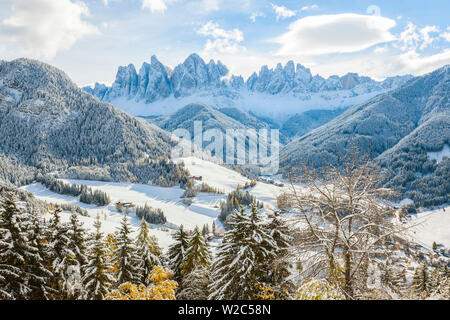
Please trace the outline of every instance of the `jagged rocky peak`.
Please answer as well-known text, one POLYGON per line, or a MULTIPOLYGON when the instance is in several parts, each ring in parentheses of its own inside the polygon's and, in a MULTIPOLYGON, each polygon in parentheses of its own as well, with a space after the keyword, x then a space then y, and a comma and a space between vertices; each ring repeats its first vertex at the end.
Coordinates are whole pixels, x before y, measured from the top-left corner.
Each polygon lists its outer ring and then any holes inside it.
POLYGON ((202 90, 212 87, 219 87, 221 84, 221 79, 228 74, 228 68, 219 61, 217 63, 212 59, 207 65, 200 56, 196 54, 191 54, 181 65, 176 66, 171 76, 171 79, 174 95, 176 97, 186 96, 191 94, 196 90, 202 90))
POLYGON ((241 76, 236 76, 232 75, 230 79, 230 83, 229 81, 231 87, 236 90, 239 90, 243 88, 245 84, 244 78, 241 76))
POLYGON ((297 65, 295 77, 299 80, 305 84, 309 83, 312 79, 312 75, 310 69, 303 66, 304 65, 298 64, 297 65))
POLYGON ((346 107, 374 96, 378 94, 398 87, 411 78, 405 77, 387 79, 381 82, 353 73, 349 73, 341 77, 337 76, 332 76, 326 79, 317 74, 313 76, 310 69, 291 60, 284 65, 279 62, 273 69, 266 65, 246 79, 240 76, 232 75, 228 77, 229 69, 219 60, 211 60, 206 63, 199 55, 194 53, 189 56, 172 70, 160 62, 156 56, 152 56, 149 62, 145 62, 137 75, 132 65, 120 68, 115 83, 105 91, 104 88, 85 88, 88 92, 95 95, 101 100, 113 103, 133 114, 164 114, 167 110, 164 100, 168 98, 176 98, 171 105, 171 109, 177 109, 191 102, 203 102, 216 106, 232 106, 241 105, 250 110, 261 109, 261 103, 267 106, 264 111, 272 110, 272 104, 278 102, 266 100, 263 96, 289 95, 292 99, 288 108, 284 102, 283 110, 290 109, 291 115, 297 108, 298 103, 304 108, 310 109, 320 104, 322 108, 335 107, 346 107), (157 102, 157 108, 146 111, 145 105, 157 102))
POLYGON ((113 82, 110 98, 122 96, 133 96, 136 94, 138 87, 138 76, 135 68, 133 64, 129 64, 128 66, 123 66, 119 67, 116 77, 114 84, 113 82))
POLYGON ((287 93, 297 88, 296 92, 305 91, 305 86, 310 83, 312 76, 310 70, 298 63, 296 68, 294 63, 292 60, 287 62, 285 66, 280 63, 278 63, 275 69, 271 69, 266 65, 260 68, 259 74, 253 73, 251 77, 247 80, 247 87, 251 90, 268 93, 274 95, 280 93, 287 93))
POLYGON ((150 103, 157 100, 161 98, 165 98, 171 95, 172 91, 171 84, 169 79, 169 75, 168 68, 159 61, 154 54, 151 58, 151 64, 146 64, 145 69, 145 79, 141 79, 143 86, 143 92, 138 96, 138 100, 144 99, 146 102, 150 103))
POLYGON ((108 88, 105 84, 101 84, 97 82, 96 82, 93 88, 88 86, 83 88, 84 90, 93 95, 101 100, 103 100, 104 97, 108 90, 108 88))

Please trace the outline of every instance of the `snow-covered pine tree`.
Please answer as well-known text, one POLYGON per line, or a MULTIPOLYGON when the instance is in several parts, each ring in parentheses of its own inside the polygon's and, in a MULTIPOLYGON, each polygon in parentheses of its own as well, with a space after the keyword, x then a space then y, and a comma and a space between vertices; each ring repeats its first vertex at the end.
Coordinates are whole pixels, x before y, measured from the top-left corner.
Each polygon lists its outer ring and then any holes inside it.
POLYGON ((56 208, 53 213, 53 216, 49 226, 50 245, 52 249, 51 264, 51 269, 53 273, 53 276, 50 282, 52 287, 56 292, 53 296, 54 299, 71 299, 71 286, 72 276, 71 261, 75 254, 71 250, 71 240, 68 233, 68 228, 67 224, 61 222, 60 214, 62 209, 56 208))
POLYGON ((423 263, 421 267, 417 269, 416 270, 413 279, 412 286, 415 293, 418 297, 422 297, 423 298, 429 295, 430 291, 430 273, 428 267, 426 263, 423 263))
POLYGON ((208 299, 209 294, 208 287, 210 281, 209 277, 210 273, 209 267, 205 266, 198 266, 183 276, 183 285, 181 291, 176 295, 178 300, 204 300, 208 299))
POLYGON ((124 283, 129 282, 136 284, 140 284, 140 278, 139 280, 140 273, 138 267, 139 263, 137 255, 137 249, 134 242, 131 237, 132 230, 126 214, 124 214, 121 224, 116 233, 117 247, 113 253, 113 263, 117 268, 115 273, 116 283, 116 287, 124 283))
POLYGON ((86 250, 86 239, 87 235, 85 230, 83 227, 83 223, 79 221, 77 212, 73 212, 70 218, 70 221, 68 225, 68 230, 67 234, 70 240, 69 248, 74 255, 70 256, 69 263, 71 267, 72 277, 71 288, 72 296, 76 297, 81 294, 82 288, 81 280, 83 277, 82 270, 82 266, 87 263, 86 250))
POLYGON ((87 250, 86 246, 86 242, 87 236, 86 231, 83 227, 83 223, 79 221, 78 214, 75 212, 73 212, 70 218, 68 233, 69 237, 71 240, 71 249, 75 255, 74 259, 79 266, 83 265, 87 262, 86 251, 87 250))
POLYGON ((269 216, 270 220, 267 226, 267 233, 271 235, 276 244, 275 253, 276 255, 273 260, 267 261, 268 269, 269 270, 266 283, 272 288, 277 299, 288 299, 293 297, 296 287, 291 277, 291 270, 293 269, 292 258, 290 251, 292 244, 292 239, 290 230, 285 219, 282 218, 280 212, 275 212, 269 216))
POLYGON ((39 217, 37 213, 33 213, 30 220, 31 224, 28 232, 29 234, 29 245, 36 248, 37 255, 34 260, 29 266, 31 276, 29 280, 29 286, 31 290, 29 299, 34 300, 48 300, 55 291, 48 285, 49 279, 54 276, 50 271, 51 267, 49 263, 52 255, 51 248, 48 242, 46 226, 45 221, 39 217))
POLYGON ((203 225, 202 231, 202 235, 205 237, 208 233, 209 235, 210 230, 209 232, 209 228, 208 224, 204 224, 206 225, 203 225))
POLYGON ((257 284, 266 276, 267 261, 271 261, 275 258, 276 248, 276 244, 271 235, 267 233, 267 226, 258 214, 258 209, 253 205, 251 209, 251 215, 246 215, 244 209, 229 216, 228 224, 230 228, 224 235, 223 241, 218 247, 215 261, 213 262, 211 278, 213 281, 209 287, 211 293, 209 297, 211 299, 224 300, 248 300, 255 299, 258 292, 257 284))
POLYGON ((29 283, 30 278, 37 276, 32 273, 31 264, 35 263, 40 260, 36 248, 28 244, 27 229, 27 222, 28 214, 19 210, 17 206, 15 198, 12 194, 7 194, 6 197, 0 200, 0 298, 11 300, 23 300, 29 297, 31 290, 29 283))
POLYGON ((381 265, 382 269, 382 273, 381 280, 383 287, 387 288, 388 293, 392 296, 392 293, 398 297, 404 294, 406 287, 406 283, 401 271, 397 270, 388 260, 385 265, 381 265))
POLYGON ((436 289, 433 293, 432 295, 438 299, 445 300, 449 300, 450 298, 450 272, 447 264, 444 265, 444 266, 440 268, 439 274, 440 274, 439 278, 439 282, 436 289))
POLYGON ((101 231, 101 223, 98 215, 94 224, 95 230, 92 240, 89 241, 88 246, 88 253, 87 255, 88 263, 82 267, 84 276, 82 280, 84 289, 83 299, 100 300, 104 299, 115 279, 109 271, 112 269, 112 265, 108 256, 109 254, 106 242, 103 238, 103 234, 101 231))
POLYGON ((138 235, 136 239, 137 254, 139 263, 138 266, 140 273, 139 279, 141 284, 149 285, 150 283, 149 276, 155 266, 161 265, 159 257, 160 250, 157 243, 155 245, 155 239, 149 235, 149 227, 146 221, 142 218, 141 224, 139 228, 138 235))
POLYGON ((190 272, 197 267, 208 267, 211 262, 211 255, 207 244, 201 232, 197 225, 189 239, 182 263, 180 267, 181 269, 181 273, 183 276, 190 273, 190 272))
POLYGON ((170 246, 168 252, 168 260, 169 260, 168 264, 170 268, 174 274, 174 280, 180 283, 182 278, 181 269, 181 265, 183 262, 188 243, 188 234, 184 230, 183 226, 182 224, 176 232, 174 236, 175 243, 170 246))

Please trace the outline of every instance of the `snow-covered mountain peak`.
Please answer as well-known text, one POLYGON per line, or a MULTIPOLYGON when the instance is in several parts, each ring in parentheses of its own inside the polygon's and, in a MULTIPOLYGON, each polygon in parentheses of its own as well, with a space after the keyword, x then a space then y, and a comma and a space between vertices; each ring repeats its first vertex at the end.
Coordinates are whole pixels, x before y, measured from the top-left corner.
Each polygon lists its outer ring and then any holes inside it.
POLYGON ((148 63, 144 63, 137 75, 132 65, 120 68, 113 85, 105 91, 101 86, 83 88, 103 101, 110 102, 132 114, 139 115, 156 115, 167 114, 190 103, 203 103, 217 107, 238 107, 244 110, 250 110, 260 115, 269 116, 276 110, 278 115, 287 116, 313 109, 333 109, 351 106, 365 101, 376 95, 396 88, 411 78, 411 76, 389 78, 381 82, 353 73, 349 73, 343 76, 332 76, 326 79, 317 74, 313 76, 310 69, 291 60, 283 66, 280 62, 273 69, 266 65, 261 67, 259 71, 253 73, 246 81, 242 76, 232 75, 228 77, 229 69, 220 61, 211 60, 207 63, 194 52, 172 70, 163 64, 153 55, 148 63))

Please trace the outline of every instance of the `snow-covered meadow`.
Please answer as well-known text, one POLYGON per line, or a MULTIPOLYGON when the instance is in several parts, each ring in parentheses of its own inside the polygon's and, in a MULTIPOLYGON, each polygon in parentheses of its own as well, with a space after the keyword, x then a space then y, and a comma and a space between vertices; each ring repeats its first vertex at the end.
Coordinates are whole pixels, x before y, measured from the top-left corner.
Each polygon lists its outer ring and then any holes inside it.
POLYGON ((447 248, 450 248, 450 206, 447 207, 429 211, 422 212, 412 216, 409 222, 414 227, 410 230, 410 234, 413 239, 421 245, 427 248, 432 248, 433 242, 443 245, 447 248))
MULTIPOLYGON (((181 225, 190 230, 197 226, 201 227, 206 224, 211 228, 213 221, 216 225, 217 229, 221 230, 221 223, 216 219, 220 211, 220 202, 226 199, 226 194, 236 189, 237 185, 243 185, 250 180, 236 172, 211 162, 193 157, 177 159, 183 161, 193 176, 202 176, 202 181, 227 193, 223 195, 217 195, 206 193, 199 193, 190 206, 185 205, 181 198, 184 190, 178 187, 165 188, 156 186, 132 183, 119 183, 83 180, 65 179, 60 179, 67 183, 80 185, 85 184, 94 190, 98 189, 110 195, 111 203, 107 206, 99 207, 95 205, 88 205, 80 202, 78 197, 63 195, 50 191, 40 183, 34 183, 21 188, 32 193, 39 199, 54 204, 61 204, 65 203, 75 205, 87 210, 88 216, 79 216, 81 220, 87 228, 91 229, 98 214, 101 219, 103 232, 110 233, 115 231, 119 225, 123 215, 117 211, 115 203, 120 202, 131 202, 138 206, 143 206, 147 204, 152 207, 162 209, 168 221, 167 225, 177 227, 181 225)), ((274 208, 276 204, 276 198, 283 188, 265 183, 259 182, 250 192, 254 195, 268 207, 274 208)), ((173 241, 171 237, 173 229, 154 225, 151 234, 157 237, 162 248, 167 248, 173 241)), ((139 226, 140 220, 134 214, 129 213, 130 221, 134 226, 139 226)), ((62 214, 63 220, 68 221, 70 214, 66 212, 62 214)), ((202 184, 198 180, 196 184, 202 184)))

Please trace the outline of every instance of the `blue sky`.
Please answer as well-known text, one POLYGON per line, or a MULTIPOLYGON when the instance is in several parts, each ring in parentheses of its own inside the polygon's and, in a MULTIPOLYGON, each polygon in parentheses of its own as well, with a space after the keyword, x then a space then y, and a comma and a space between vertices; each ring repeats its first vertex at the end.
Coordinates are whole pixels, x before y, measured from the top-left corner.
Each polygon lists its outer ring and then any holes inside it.
POLYGON ((141 63, 150 60, 151 55, 156 54, 163 63, 172 67, 181 62, 191 53, 196 52, 206 60, 219 59, 228 66, 232 74, 242 74, 245 78, 265 64, 275 67, 278 62, 286 63, 289 59, 311 68, 312 72, 326 76, 354 72, 380 79, 393 75, 411 73, 417 75, 429 72, 450 62, 450 33, 449 22, 450 2, 446 0, 388 0, 319 0, 303 1, 285 0, 72 0, 0 0, 0 59, 10 60, 22 56, 40 59, 64 70, 80 85, 102 82, 109 83, 113 82, 118 65, 134 63, 139 70, 141 63))

